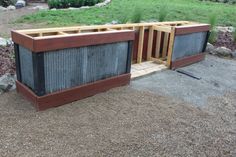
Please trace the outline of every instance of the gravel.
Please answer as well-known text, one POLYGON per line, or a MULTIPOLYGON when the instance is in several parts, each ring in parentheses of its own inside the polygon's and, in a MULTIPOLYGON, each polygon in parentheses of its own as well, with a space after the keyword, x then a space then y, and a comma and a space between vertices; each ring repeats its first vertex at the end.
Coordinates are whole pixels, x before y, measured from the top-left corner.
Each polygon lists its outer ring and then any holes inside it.
POLYGON ((5 74, 7 74, 5 73, 15 74, 15 65, 14 50, 13 46, 8 46, 4 47, 0 46, 0 77, 5 74))
POLYGON ((0 152, 1 156, 68 156, 162 156, 199 156, 203 157, 228 156, 236 156, 236 93, 230 93, 222 97, 212 97, 209 101, 205 108, 199 108, 171 97, 157 95, 149 92, 139 91, 128 86, 119 88, 79 101, 60 107, 47 110, 43 112, 36 112, 30 103, 25 100, 15 92, 6 93, 0 96, 0 152))

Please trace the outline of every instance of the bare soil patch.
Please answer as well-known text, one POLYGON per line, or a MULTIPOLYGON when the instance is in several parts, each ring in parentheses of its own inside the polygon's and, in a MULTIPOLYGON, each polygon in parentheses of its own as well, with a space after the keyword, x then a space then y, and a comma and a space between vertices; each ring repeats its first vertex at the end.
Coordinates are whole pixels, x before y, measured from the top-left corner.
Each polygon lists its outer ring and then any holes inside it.
POLYGON ((232 32, 226 32, 228 31, 224 32, 220 31, 218 33, 218 37, 216 42, 213 44, 217 47, 225 47, 231 49, 232 51, 236 50, 236 42, 234 41, 232 32))
POLYGON ((34 23, 30 24, 31 23, 14 23, 16 20, 25 15, 29 15, 34 13, 38 11, 39 10, 31 9, 36 5, 47 5, 45 4, 40 4, 42 3, 37 4, 33 4, 33 3, 28 6, 23 8, 9 11, 6 11, 0 12, 0 37, 2 37, 9 38, 10 36, 11 30, 15 29, 17 30, 22 29, 33 28, 37 28, 47 25, 45 24, 39 24, 35 25, 34 23))
POLYGON ((170 97, 165 97, 147 92, 139 91, 135 90, 128 86, 111 90, 107 92, 57 108, 52 109, 42 112, 35 112, 33 107, 19 95, 14 92, 6 93, 0 97, 0 154, 3 156, 148 156, 187 156, 206 156, 210 157, 221 156, 236 156, 236 93, 231 93, 222 97, 213 98, 209 99, 208 107, 204 108, 198 108, 189 104, 174 99, 170 97))

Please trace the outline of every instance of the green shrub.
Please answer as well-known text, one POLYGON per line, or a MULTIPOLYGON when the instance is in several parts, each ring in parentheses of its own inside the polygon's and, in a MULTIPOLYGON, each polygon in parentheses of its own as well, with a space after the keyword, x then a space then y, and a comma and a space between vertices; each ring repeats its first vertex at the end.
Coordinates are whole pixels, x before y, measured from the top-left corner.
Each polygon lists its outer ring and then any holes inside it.
POLYGON ((48 2, 47 2, 49 6, 49 8, 62 8, 75 7, 88 6, 92 6, 105 0, 48 0, 48 2))
POLYGON ((159 23, 160 22, 166 21, 164 20, 166 19, 168 12, 167 5, 162 5, 164 6, 161 6, 158 16, 159 23))
POLYGON ((126 15, 122 17, 121 17, 119 21, 119 23, 124 24, 126 24, 129 20, 127 16, 126 15))
POLYGON ((16 1, 17 0, 0 0, 0 6, 6 7, 10 5, 15 5, 16 1))
POLYGON ((236 27, 234 27, 233 38, 234 42, 236 42, 236 27))
POLYGON ((217 18, 216 14, 211 14, 209 17, 209 23, 211 27, 211 33, 209 38, 209 42, 211 43, 215 43, 217 39, 218 35, 218 34, 215 27, 216 27, 217 22, 217 18))
POLYGON ((134 23, 140 23, 142 18, 142 9, 138 7, 137 6, 134 10, 133 15, 131 21, 134 23))
POLYGON ((236 4, 236 0, 199 0, 202 1, 207 1, 216 2, 223 3, 236 4))

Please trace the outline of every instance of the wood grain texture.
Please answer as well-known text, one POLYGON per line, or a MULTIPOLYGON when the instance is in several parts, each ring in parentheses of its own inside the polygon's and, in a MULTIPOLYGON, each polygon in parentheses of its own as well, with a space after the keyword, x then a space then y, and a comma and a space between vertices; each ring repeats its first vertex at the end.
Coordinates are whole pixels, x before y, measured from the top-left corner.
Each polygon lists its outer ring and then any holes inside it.
POLYGON ((144 31, 145 31, 144 27, 141 27, 140 30, 139 37, 138 50, 137 63, 141 63, 142 61, 143 50, 144 38, 144 31))
POLYGON ((129 84, 131 76, 131 74, 126 74, 118 76, 94 82, 95 83, 91 83, 74 88, 69 89, 58 92, 57 92, 40 97, 36 95, 27 87, 21 83, 17 81, 16 80, 17 87, 17 91, 20 93, 36 106, 37 110, 40 111, 45 110, 49 108, 60 106, 68 103, 88 97, 92 96, 99 93, 109 90, 109 89, 129 84))
POLYGON ((168 50, 167 61, 167 65, 170 69, 172 59, 173 47, 174 47, 175 35, 175 29, 173 26, 171 32, 170 37, 168 50))
POLYGON ((176 30, 175 34, 177 35, 181 35, 193 33, 200 32, 205 32, 210 30, 210 25, 208 24, 200 24, 196 25, 190 25, 182 26, 178 26, 174 27, 176 28, 176 30))
POLYGON ((190 65, 197 62, 204 60, 205 56, 205 53, 201 53, 196 55, 190 56, 176 60, 172 62, 171 63, 171 67, 169 68, 174 69, 175 69, 189 65, 190 65))
POLYGON ((134 40, 134 32, 132 31, 116 31, 118 32, 100 33, 86 34, 82 34, 74 36, 61 36, 48 38, 36 39, 31 38, 21 34, 15 33, 17 32, 12 32, 12 35, 13 41, 20 45, 24 46, 24 47, 29 49, 33 52, 37 53, 62 49, 69 48, 81 47, 85 46, 96 45, 111 43, 126 41, 130 41, 134 40))
POLYGON ((152 55, 153 43, 153 39, 154 31, 153 27, 150 27, 149 29, 148 44, 147 56, 147 60, 150 60, 152 55))

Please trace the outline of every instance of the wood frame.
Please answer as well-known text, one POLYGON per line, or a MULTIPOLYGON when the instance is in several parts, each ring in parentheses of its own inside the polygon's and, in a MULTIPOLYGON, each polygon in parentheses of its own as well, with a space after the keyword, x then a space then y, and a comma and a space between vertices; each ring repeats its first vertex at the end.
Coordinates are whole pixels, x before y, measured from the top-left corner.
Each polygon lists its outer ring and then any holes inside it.
MULTIPOLYGON (((200 32, 208 32, 211 27, 207 24, 200 24, 195 22, 183 21, 176 21, 174 22, 166 22, 144 23, 113 25, 91 26, 65 27, 59 28, 36 29, 30 30, 24 30, 12 31, 12 38, 15 43, 15 47, 17 70, 17 79, 16 83, 18 92, 22 94, 34 104, 38 110, 44 110, 48 108, 58 106, 97 94, 115 87, 121 86, 129 84, 131 76, 130 73, 130 66, 127 69, 127 73, 122 75, 102 80, 65 90, 46 95, 40 91, 44 91, 42 84, 36 84, 38 92, 33 91, 21 83, 19 56, 19 44, 32 51, 35 65, 33 67, 39 67, 43 65, 42 63, 43 59, 40 56, 43 52, 61 49, 103 44, 116 42, 129 41, 129 54, 127 64, 131 65, 131 60, 132 42, 135 38, 135 34, 134 31, 138 32, 137 43, 138 48, 137 53, 137 63, 141 63, 143 60, 143 55, 146 55, 148 61, 152 61, 167 65, 170 69, 174 69, 194 63, 203 60, 206 54, 202 53, 172 61, 173 48, 176 36, 200 32), (146 53, 144 53, 144 49, 148 49, 146 53)), ((43 71, 37 71, 37 68, 34 77, 39 80, 43 80, 43 71)), ((205 50, 206 43, 205 42, 204 48, 205 50)))
POLYGON ((175 36, 204 31, 208 31, 210 29, 210 25, 206 24, 201 24, 196 22, 186 21, 175 21, 171 22, 163 22, 141 23, 134 23, 111 25, 104 25, 84 26, 66 27, 56 28, 34 29, 24 30, 12 31, 12 35, 13 41, 18 42, 31 50, 35 52, 41 52, 51 50, 58 48, 68 47, 69 44, 70 47, 77 46, 86 46, 86 41, 90 41, 92 37, 95 43, 97 43, 102 39, 107 39, 100 42, 105 43, 112 40, 115 42, 119 41, 119 35, 118 31, 122 31, 127 32, 127 38, 134 38, 129 32, 130 30, 139 32, 137 41, 138 45, 136 48, 137 52, 132 52, 137 54, 137 58, 133 59, 132 63, 140 63, 143 61, 148 60, 146 61, 155 60, 164 63, 170 68, 171 64, 172 51, 175 38, 175 36), (91 35, 90 38, 81 40, 75 44, 76 43, 72 41, 76 41, 84 35, 91 35), (113 33, 117 31, 117 36, 109 37, 109 33, 113 33), (148 41, 144 40, 145 32, 148 31, 148 41), (147 50, 144 50, 144 45, 147 44, 147 50), (97 38, 94 36, 99 36, 99 34, 106 34, 107 35, 102 35, 97 38), (155 40, 158 42, 152 42, 155 40), (57 43, 52 41, 57 41, 58 45, 57 43), (143 56, 146 56, 144 60, 143 56), (154 39, 154 34, 156 38, 154 39), (155 50, 152 49, 155 48, 155 50))
POLYGON ((26 86, 18 81, 16 81, 17 92, 20 93, 27 99, 34 104, 37 110, 40 111, 45 110, 49 108, 55 107, 78 100, 88 97, 92 96, 99 93, 104 92, 112 88, 123 86, 129 84, 130 80, 131 74, 125 74, 119 76, 110 78, 103 80, 98 81, 77 87, 50 94, 43 96, 38 96, 33 92, 26 86))

